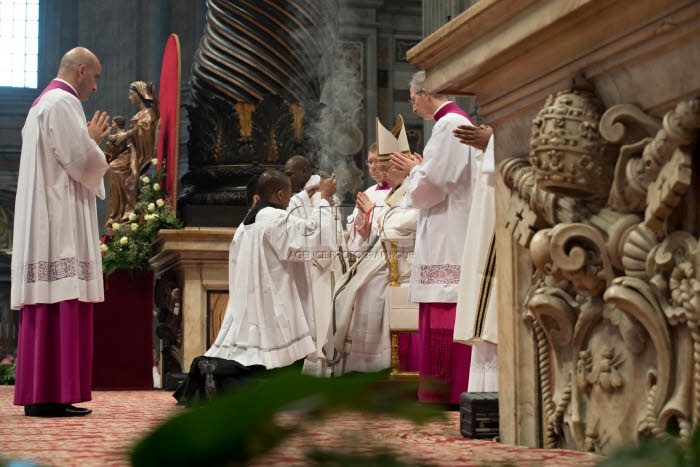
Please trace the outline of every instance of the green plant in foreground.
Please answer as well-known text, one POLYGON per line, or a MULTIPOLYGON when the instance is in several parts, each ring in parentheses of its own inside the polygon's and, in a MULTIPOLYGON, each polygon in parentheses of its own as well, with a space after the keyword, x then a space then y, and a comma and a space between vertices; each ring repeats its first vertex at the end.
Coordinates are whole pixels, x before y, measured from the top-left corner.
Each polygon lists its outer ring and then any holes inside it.
MULTIPOLYGON (((418 404, 415 400, 415 384, 386 383, 386 372, 368 374, 356 373, 333 379, 314 378, 300 374, 298 368, 286 368, 269 372, 262 378, 186 411, 168 421, 136 445, 131 458, 134 466, 236 465, 245 463, 268 452, 311 420, 316 420, 341 411, 356 411, 388 414, 404 417, 416 423, 421 423, 444 416, 439 407, 418 404), (279 424, 274 416, 283 410, 293 410, 299 417, 292 417, 298 422, 279 424)), ((382 459, 385 465, 405 465, 398 462, 390 463, 389 458, 375 455, 364 459, 382 459)), ((357 456, 343 457, 344 453, 336 453, 341 461, 354 459, 351 464, 357 465, 357 456)), ((337 460, 331 463, 327 456, 325 465, 349 465, 337 460)))
POLYGON ((700 427, 696 427, 689 439, 685 440, 667 435, 645 439, 635 445, 618 447, 605 459, 597 467, 695 467, 700 466, 700 427))
POLYGON ((16 367, 14 362, 10 363, 0 364, 0 385, 12 385, 15 383, 15 379, 16 367))

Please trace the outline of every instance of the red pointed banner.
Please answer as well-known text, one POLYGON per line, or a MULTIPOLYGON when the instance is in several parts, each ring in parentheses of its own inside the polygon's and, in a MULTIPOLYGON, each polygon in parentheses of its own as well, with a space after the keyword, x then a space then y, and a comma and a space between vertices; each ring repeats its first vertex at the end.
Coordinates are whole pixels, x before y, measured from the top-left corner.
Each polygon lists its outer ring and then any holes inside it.
POLYGON ((159 91, 160 126, 157 149, 158 167, 162 167, 162 161, 166 160, 166 173, 164 186, 170 195, 173 208, 176 210, 178 182, 178 165, 180 102, 181 74, 180 45, 177 34, 171 34, 166 44, 162 62, 159 91))

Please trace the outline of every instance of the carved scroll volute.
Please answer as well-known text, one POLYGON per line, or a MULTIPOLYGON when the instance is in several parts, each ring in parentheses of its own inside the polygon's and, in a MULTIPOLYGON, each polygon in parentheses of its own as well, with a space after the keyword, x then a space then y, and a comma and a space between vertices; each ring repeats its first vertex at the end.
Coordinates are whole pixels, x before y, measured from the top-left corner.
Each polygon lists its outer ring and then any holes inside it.
POLYGON ((619 277, 614 280, 603 296, 606 303, 613 306, 630 317, 634 323, 638 321, 649 335, 656 354, 656 373, 649 389, 651 396, 648 408, 648 412, 658 415, 669 394, 671 370, 673 368, 671 340, 664 313, 651 285, 640 279, 628 277, 619 277))
POLYGON ((601 135, 608 141, 612 143, 624 145, 633 144, 638 142, 643 139, 653 136, 661 127, 661 121, 643 112, 639 107, 629 104, 620 104, 611 107, 605 111, 600 120, 599 129, 601 135))
POLYGON ((679 360, 676 364, 683 369, 679 369, 676 380, 676 392, 673 399, 669 401, 658 422, 664 425, 671 416, 675 417, 687 436, 689 429, 687 425, 700 423, 700 250, 697 239, 687 232, 677 231, 672 233, 653 251, 648 264, 648 273, 651 278, 651 283, 657 291, 663 311, 670 325, 677 327, 676 354, 679 360), (687 369, 692 364, 693 369, 692 376, 688 374, 687 369), (692 397, 682 397, 689 392, 692 386, 692 397), (692 407, 692 413, 684 412, 688 407, 692 407))
POLYGON ((606 141, 601 136, 598 129, 599 121, 604 109, 602 102, 588 89, 572 89, 559 92, 548 98, 544 106, 533 121, 531 141, 530 161, 537 174, 537 182, 540 188, 551 193, 580 199, 595 198, 604 198, 608 196, 616 154, 610 152, 606 141))
POLYGON ((677 231, 670 234, 653 252, 648 265, 648 274, 651 278, 650 282, 656 288, 665 314, 671 325, 685 323, 690 319, 696 319, 700 308, 700 282, 698 278, 698 242, 690 233, 683 231, 677 231))
POLYGON ((630 164, 635 158, 639 158, 644 148, 651 140, 651 136, 661 128, 661 121, 646 114, 636 106, 628 104, 621 104, 609 108, 601 118, 599 126, 600 134, 609 142, 621 145, 615 169, 613 183, 609 197, 609 203, 612 208, 622 212, 634 212, 643 210, 646 204, 646 183, 633 173, 637 170, 636 164, 630 164))
POLYGON ((553 346, 560 347, 568 346, 572 343, 573 330, 577 319, 576 306, 576 302, 567 294, 559 288, 551 287, 545 287, 537 290, 533 296, 527 301, 527 307, 540 324, 545 331, 550 342, 553 346))
POLYGON ((588 296, 596 296, 601 295, 614 276, 611 264, 606 249, 605 241, 600 232, 593 227, 585 224, 559 224, 551 229, 538 232, 533 238, 530 248, 533 264, 545 274, 550 274, 571 281, 578 292, 588 296))

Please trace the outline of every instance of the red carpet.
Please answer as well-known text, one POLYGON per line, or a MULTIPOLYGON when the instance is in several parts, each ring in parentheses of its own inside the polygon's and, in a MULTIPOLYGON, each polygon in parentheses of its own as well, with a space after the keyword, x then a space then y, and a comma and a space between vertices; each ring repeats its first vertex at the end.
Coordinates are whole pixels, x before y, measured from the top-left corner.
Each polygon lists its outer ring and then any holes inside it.
MULTIPOLYGON (((12 405, 14 386, 0 386, 0 458, 32 460, 41 466, 129 466, 128 453, 131 445, 165 419, 185 409, 176 406, 170 392, 160 391, 123 391, 93 392, 93 401, 79 405, 94 409, 93 414, 80 418, 42 418, 24 417, 22 408, 12 405)), ((449 412, 447 421, 417 426, 400 419, 366 416, 350 413, 334 417, 291 438, 266 457, 257 461, 253 465, 309 465, 304 454, 310 448, 332 449, 339 447, 359 453, 374 453, 378 447, 387 447, 399 455, 402 460, 441 466, 481 466, 507 464, 522 466, 581 467, 594 466, 601 458, 590 454, 558 450, 531 449, 487 441, 464 439, 459 432, 459 412, 449 412)), ((281 420, 295 416, 291 414, 282 414, 281 420)))

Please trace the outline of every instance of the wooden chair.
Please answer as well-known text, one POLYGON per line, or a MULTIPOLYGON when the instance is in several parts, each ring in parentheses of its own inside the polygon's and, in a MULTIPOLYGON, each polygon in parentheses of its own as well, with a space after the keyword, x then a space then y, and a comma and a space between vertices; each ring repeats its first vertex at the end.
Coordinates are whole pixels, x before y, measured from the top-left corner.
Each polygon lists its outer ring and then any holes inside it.
POLYGON ((399 357, 399 334, 405 332, 418 332, 418 304, 410 302, 408 298, 408 283, 399 283, 398 279, 399 275, 397 257, 397 247, 395 242, 384 240, 389 262, 390 284, 387 288, 385 303, 385 312, 389 317, 389 324, 391 339, 391 379, 398 380, 418 380, 418 372, 401 371, 399 357))

